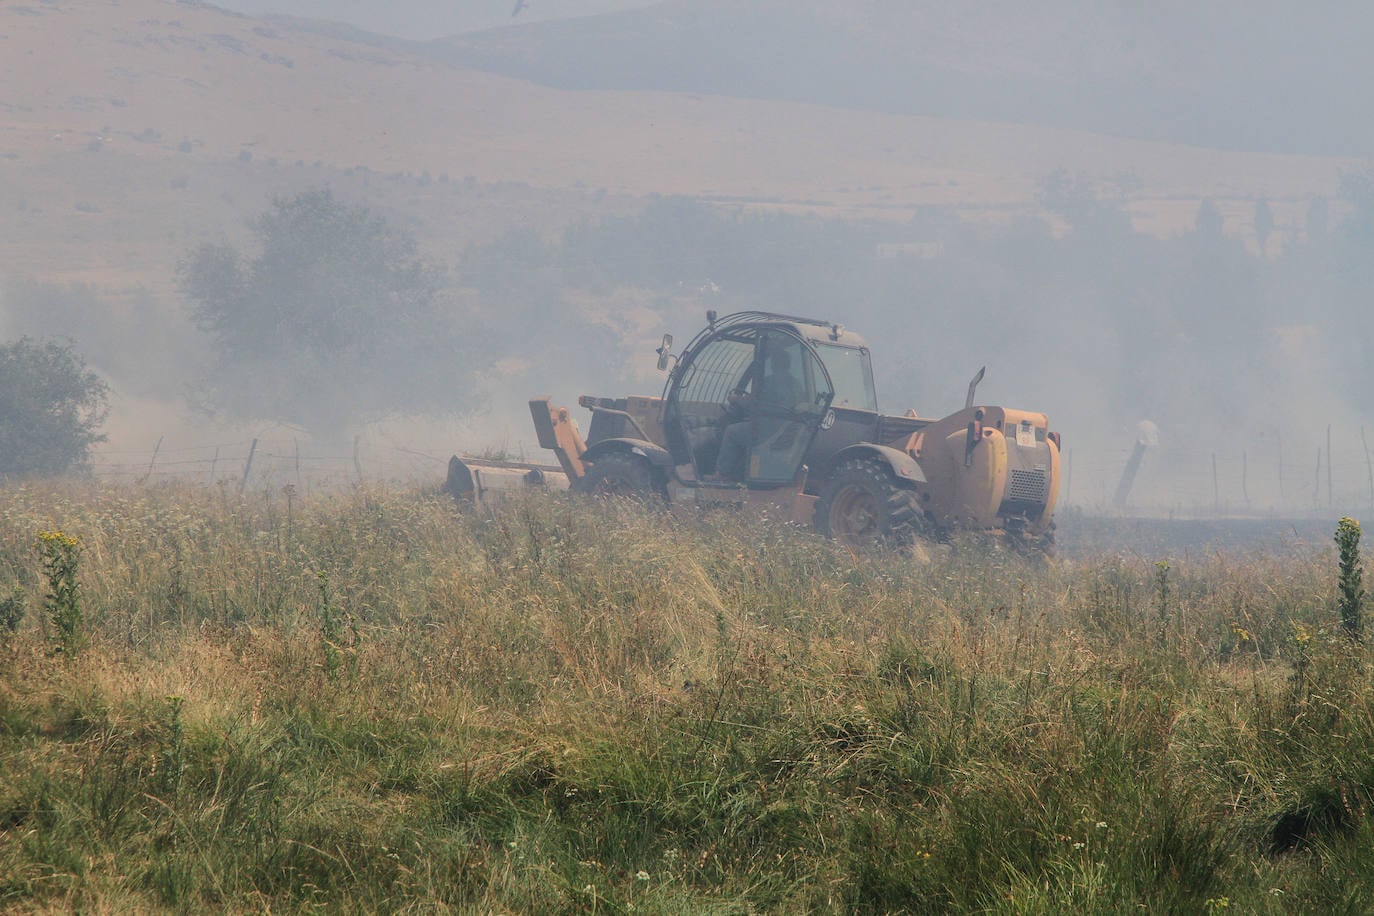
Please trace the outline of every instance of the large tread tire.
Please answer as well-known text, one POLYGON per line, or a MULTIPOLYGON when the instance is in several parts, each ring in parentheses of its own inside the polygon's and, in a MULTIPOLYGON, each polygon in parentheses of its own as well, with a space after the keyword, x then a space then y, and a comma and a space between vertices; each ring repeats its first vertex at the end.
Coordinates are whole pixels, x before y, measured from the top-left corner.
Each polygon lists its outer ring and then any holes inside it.
POLYGON ((606 498, 613 497, 635 499, 648 504, 663 504, 666 498, 665 488, 647 459, 630 453, 614 452, 599 458, 587 468, 586 474, 572 483, 572 489, 576 492, 606 498))
POLYGON ((923 529, 923 516, 916 491, 898 484, 886 464, 875 458, 852 458, 840 464, 825 484, 817 504, 814 525, 819 532, 852 548, 909 546, 923 529))

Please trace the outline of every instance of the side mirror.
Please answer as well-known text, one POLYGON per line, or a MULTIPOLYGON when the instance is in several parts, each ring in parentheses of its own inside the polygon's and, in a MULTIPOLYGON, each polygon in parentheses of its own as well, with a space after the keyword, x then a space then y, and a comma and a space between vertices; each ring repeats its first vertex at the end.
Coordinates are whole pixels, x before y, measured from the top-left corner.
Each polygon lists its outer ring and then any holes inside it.
POLYGON ((658 355, 657 367, 661 372, 668 368, 669 361, 672 355, 670 351, 673 342, 673 338, 671 334, 664 334, 660 346, 656 351, 658 355))

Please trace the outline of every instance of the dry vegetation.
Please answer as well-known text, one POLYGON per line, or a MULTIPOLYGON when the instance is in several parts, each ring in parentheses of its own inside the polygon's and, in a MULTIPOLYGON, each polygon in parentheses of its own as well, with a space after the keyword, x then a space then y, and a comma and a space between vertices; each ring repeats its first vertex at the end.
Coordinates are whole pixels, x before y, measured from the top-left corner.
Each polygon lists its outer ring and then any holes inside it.
POLYGON ((235 229, 273 194, 331 182, 414 219, 436 256, 501 232, 517 219, 549 231, 576 219, 624 212, 631 200, 674 194, 825 216, 908 218, 915 207, 945 207, 977 219, 1003 219, 1036 207, 1040 184, 1056 168, 1083 176, 1128 203, 1143 228, 1168 234, 1190 225, 1198 197, 1217 197, 1245 225, 1255 196, 1273 200, 1281 218, 1313 194, 1332 195, 1340 172, 1362 164, 1330 157, 1245 154, 1099 137, 1071 130, 842 110, 823 106, 652 92, 568 92, 433 62, 396 43, 363 44, 171 0, 64 0, 0 6, 0 228, 14 242, 0 258, 0 275, 18 269, 53 280, 161 289, 187 245, 235 229), (457 184, 470 177, 482 192, 438 184, 444 174, 457 184))
POLYGON ((3 642, 0 672, 0 904, 14 909, 357 910, 746 912, 811 910, 1040 912, 1367 911, 1374 903, 1368 860, 1374 853, 1374 702, 1368 654, 1336 635, 1334 552, 1176 561, 1100 556, 1041 566, 967 544, 929 558, 854 556, 812 536, 724 515, 676 518, 676 532, 639 508, 547 499, 480 516, 419 492, 365 490, 303 500, 281 491, 239 501, 223 490, 64 487, 10 488, 0 502, 0 568, 25 594, 0 603, 3 642), (36 537, 54 529, 79 539, 80 638, 61 654, 36 537))

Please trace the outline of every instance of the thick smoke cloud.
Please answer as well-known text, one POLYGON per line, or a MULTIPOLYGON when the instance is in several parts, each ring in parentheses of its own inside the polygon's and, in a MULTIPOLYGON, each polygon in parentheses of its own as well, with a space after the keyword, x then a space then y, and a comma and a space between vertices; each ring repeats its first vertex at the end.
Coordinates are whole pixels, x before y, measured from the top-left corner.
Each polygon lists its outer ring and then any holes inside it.
MULTIPOLYGON (((938 415, 958 405, 971 372, 988 364, 983 399, 1049 412, 1072 454, 1071 503, 1109 505, 1145 422, 1157 429, 1128 498, 1134 506, 1292 511, 1374 499, 1365 448, 1374 413, 1369 398, 1374 206, 1371 64, 1357 46, 1374 12, 1226 1, 1213 4, 982 3, 552 0, 458 4, 225 0, 237 13, 339 20, 347 27, 228 16, 209 7, 138 0, 147 16, 127 26, 119 72, 143 74, 113 99, 82 90, 41 115, 42 148, 1 148, 0 207, 9 236, 28 244, 2 265, 8 333, 72 338, 122 398, 110 422, 129 425, 128 397, 174 403, 208 357, 175 284, 176 262, 206 243, 244 250, 245 233, 273 197, 326 187, 411 235, 446 277, 435 298, 478 341, 461 355, 473 385, 397 373, 411 389, 428 384, 461 420, 403 417, 386 435, 440 455, 467 447, 535 453, 523 401, 537 395, 658 393, 652 348, 665 329, 687 340, 709 309, 759 308, 831 318, 870 338, 884 407, 938 415), (279 89, 346 76, 350 95, 286 112, 233 93, 239 76, 279 89), (217 123, 154 121, 161 91, 192 92, 217 123), (454 72, 463 91, 520 102, 452 108, 454 72), (125 236, 151 224, 157 251, 139 250, 125 236), (427 131, 439 110, 463 114, 449 133, 427 131), (236 79, 213 81, 197 68, 223 65, 236 79), (128 252, 145 259, 109 281, 128 252), (46 126, 94 117, 86 131, 46 126)), ((6 103, 21 124, 42 94, 6 103)), ((64 21, 47 5, 38 13, 50 33, 64 21)), ((71 68, 106 54, 92 43, 71 68)), ((140 425, 139 435, 156 442, 162 428, 140 425)))

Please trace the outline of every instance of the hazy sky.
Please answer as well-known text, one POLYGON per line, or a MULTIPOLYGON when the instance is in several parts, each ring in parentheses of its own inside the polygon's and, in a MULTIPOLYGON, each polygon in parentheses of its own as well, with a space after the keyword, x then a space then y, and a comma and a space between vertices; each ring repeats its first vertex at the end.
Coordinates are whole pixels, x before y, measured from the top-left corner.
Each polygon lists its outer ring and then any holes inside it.
POLYGON ((589 15, 652 5, 653 0, 527 0, 518 17, 511 16, 518 0, 214 0, 214 5, 249 14, 278 14, 344 22, 372 32, 416 39, 431 39, 462 32, 518 23, 589 15))

